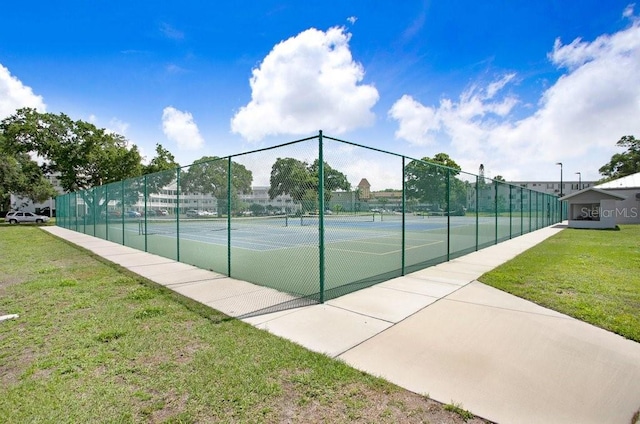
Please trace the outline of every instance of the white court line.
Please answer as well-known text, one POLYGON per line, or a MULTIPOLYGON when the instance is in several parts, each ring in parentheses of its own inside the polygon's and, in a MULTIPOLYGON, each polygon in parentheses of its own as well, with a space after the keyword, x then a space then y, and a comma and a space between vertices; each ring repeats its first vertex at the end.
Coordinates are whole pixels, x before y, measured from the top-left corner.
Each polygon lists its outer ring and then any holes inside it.
MULTIPOLYGON (((329 246, 325 248, 328 250, 346 252, 361 254, 376 256, 383 256, 392 254, 401 253, 402 249, 395 250, 382 253, 367 252, 363 251, 354 250, 337 248, 333 248, 329 246)), ((405 251, 415 249, 421 248, 441 243, 444 241, 434 241, 434 242, 417 246, 409 247, 405 248, 405 251)))

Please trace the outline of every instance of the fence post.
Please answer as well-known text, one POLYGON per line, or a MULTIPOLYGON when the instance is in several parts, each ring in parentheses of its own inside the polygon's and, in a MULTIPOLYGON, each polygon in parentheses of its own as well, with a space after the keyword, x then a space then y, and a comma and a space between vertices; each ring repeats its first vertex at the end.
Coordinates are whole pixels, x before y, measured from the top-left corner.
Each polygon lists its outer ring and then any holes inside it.
POLYGON ((520 235, 524 235, 524 220, 523 216, 524 212, 523 190, 523 186, 519 188, 520 192, 520 216, 521 214, 520 223, 520 229, 521 227, 520 235))
POLYGON ((175 210, 176 228, 176 260, 180 263, 180 178, 181 168, 177 168, 176 177, 176 206, 175 210))
POLYGON ((125 245, 125 183, 124 185, 125 180, 121 180, 121 216, 122 238, 122 244, 125 245))
POLYGON ((109 194, 108 185, 104 185, 105 193, 105 240, 109 240, 109 211, 108 207, 109 203, 109 194))
POLYGON ((498 215, 499 211, 498 210, 498 181, 494 181, 494 203, 495 223, 495 227, 494 231, 495 235, 495 241, 494 245, 498 243, 498 215))
POLYGON ((510 226, 509 224, 510 232, 510 239, 513 238, 512 231, 512 222, 513 218, 512 214, 513 204, 513 192, 512 190, 513 186, 509 184, 509 210, 510 226))
POLYGON ((540 228, 539 217, 539 211, 540 207, 539 194, 540 193, 536 192, 536 226, 535 228, 536 230, 540 228))
POLYGON ((231 209, 232 171, 232 164, 231 157, 229 157, 227 167, 227 276, 231 278, 231 215, 232 211, 231 209))
POLYGON ((322 129, 319 132, 319 152, 318 185, 319 207, 319 265, 320 303, 324 303, 325 277, 325 262, 324 229, 324 170, 323 147, 323 140, 322 129))
POLYGON ((405 182, 405 165, 406 157, 402 156, 402 217, 402 222, 401 255, 401 275, 404 276, 405 274, 405 267, 406 233, 406 223, 405 219, 406 209, 406 196, 405 191, 406 187, 405 182))
MULTIPOLYGON (((480 185, 479 177, 480 176, 476 175, 475 196, 475 215, 476 220, 475 231, 475 248, 476 252, 478 250, 479 240, 479 227, 478 229, 479 221, 479 207, 480 209, 479 200, 479 183, 480 185)), ((484 184, 484 179, 483 182, 484 184)))
POLYGON ((144 230, 144 240, 145 252, 148 252, 147 231, 146 232, 147 224, 148 209, 147 201, 148 197, 147 176, 148 175, 144 175, 144 230))
POLYGON ((447 261, 451 260, 450 259, 450 236, 451 238, 450 227, 451 229, 450 222, 451 209, 450 204, 450 169, 446 168, 447 173, 446 174, 447 178, 446 179, 446 199, 447 209, 446 207, 447 215, 447 261))
POLYGON ((96 206, 97 208, 96 201, 96 197, 95 193, 97 188, 93 187, 91 192, 92 194, 92 203, 91 201, 92 207, 92 211, 91 211, 93 219, 93 235, 95 238, 96 234, 96 230, 97 222, 96 217, 97 213, 96 206))
POLYGON ((531 232, 532 230, 532 195, 531 197, 532 192, 530 189, 526 189, 528 190, 528 194, 529 214, 529 231, 527 232, 531 232))

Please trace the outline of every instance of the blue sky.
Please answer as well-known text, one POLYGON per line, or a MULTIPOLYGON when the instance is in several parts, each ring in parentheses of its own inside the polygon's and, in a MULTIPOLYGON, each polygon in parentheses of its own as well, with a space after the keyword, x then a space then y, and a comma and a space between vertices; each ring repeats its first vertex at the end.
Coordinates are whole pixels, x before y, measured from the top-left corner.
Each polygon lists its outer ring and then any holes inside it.
MULTIPOLYGON (((320 128, 326 134, 417 158, 446 152, 467 171, 475 173, 482 162, 489 176, 503 175, 507 180, 558 180, 558 161, 564 162, 565 181, 581 171, 583 180, 600 178, 597 171, 616 151, 615 142, 623 135, 640 135, 640 24, 634 3, 613 0, 491 1, 241 1, 227 2, 197 1, 167 2, 99 0, 56 2, 8 2, 0 14, 0 119, 24 105, 85 120, 124 135, 150 158, 156 142, 164 145, 184 165, 204 155, 222 156, 268 146, 316 134, 320 128)), ((386 184, 384 172, 371 166, 366 176, 378 190, 386 184)))

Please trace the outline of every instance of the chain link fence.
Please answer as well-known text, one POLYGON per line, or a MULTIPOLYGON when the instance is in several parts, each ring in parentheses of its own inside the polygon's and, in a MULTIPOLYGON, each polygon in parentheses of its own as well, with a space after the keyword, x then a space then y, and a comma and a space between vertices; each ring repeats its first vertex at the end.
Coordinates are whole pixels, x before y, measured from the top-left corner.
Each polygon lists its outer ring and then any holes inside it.
POLYGON ((489 246, 561 221, 566 217, 566 210, 557 197, 435 164, 325 136, 321 132, 317 136, 274 147, 222 158, 204 158, 188 166, 130 179, 56 197, 57 225, 234 278, 273 290, 244 293, 238 301, 246 316, 322 302, 489 246), (375 187, 368 180, 376 175, 375 187))

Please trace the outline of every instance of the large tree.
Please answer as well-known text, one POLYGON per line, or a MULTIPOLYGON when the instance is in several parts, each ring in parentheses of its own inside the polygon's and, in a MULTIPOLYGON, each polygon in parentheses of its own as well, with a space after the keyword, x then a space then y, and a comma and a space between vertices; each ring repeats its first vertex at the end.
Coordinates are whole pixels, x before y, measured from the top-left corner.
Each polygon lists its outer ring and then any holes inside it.
MULTIPOLYGON (((182 192, 189 194, 212 194, 218 200, 218 214, 221 215, 227 208, 228 186, 228 172, 229 160, 225 158, 213 157, 209 157, 205 156, 197 160, 185 170, 180 172, 180 188, 182 192)), ((246 193, 251 190, 252 178, 252 172, 243 165, 233 161, 231 161, 231 204, 232 210, 238 203, 238 193, 246 193)))
MULTIPOLYGON (((270 199, 273 199, 279 195, 286 194, 290 195, 295 202, 300 203, 305 211, 315 210, 317 204, 319 189, 319 161, 316 159, 312 164, 292 158, 278 158, 272 167, 269 192, 270 199)), ((331 192, 337 190, 350 190, 351 187, 345 175, 338 170, 334 169, 324 162, 323 166, 324 180, 324 200, 328 202, 331 198, 331 192)))
POLYGON ((147 193, 156 193, 171 183, 176 180, 177 173, 177 169, 180 165, 175 159, 174 155, 167 150, 160 144, 156 144, 156 156, 145 166, 143 166, 143 171, 146 176, 145 180, 147 188, 147 193))
POLYGON ((599 169, 600 174, 604 176, 606 180, 611 180, 619 178, 639 172, 640 172, 640 140, 631 135, 627 135, 622 137, 616 144, 617 146, 627 148, 627 150, 623 153, 617 153, 612 156, 609 162, 599 169))
POLYGON ((26 198, 36 202, 43 202, 47 199, 57 194, 53 186, 45 177, 41 169, 35 161, 31 159, 29 155, 25 153, 18 153, 10 154, 5 151, 4 146, 4 137, 0 132, 0 210, 8 210, 13 206, 19 207, 21 205, 11 205, 10 200, 11 194, 26 198))
POLYGON ((124 137, 80 120, 75 121, 63 114, 40 113, 27 108, 18 110, 15 114, 0 122, 0 159, 4 165, 0 179, 0 199, 5 205, 8 192, 28 197, 35 201, 40 201, 56 194, 43 175, 56 175, 64 191, 91 190, 78 193, 85 202, 87 213, 99 209, 106 209, 107 200, 119 200, 126 205, 134 205, 144 194, 146 181, 146 193, 153 193, 158 191, 175 180, 177 164, 173 155, 159 144, 156 145, 156 156, 146 165, 142 165, 142 158, 136 146, 128 142, 124 137), (149 174, 146 178, 137 178, 143 174, 149 174), (38 158, 39 166, 32 158, 38 158))
POLYGON ((81 120, 75 121, 64 114, 40 113, 34 109, 24 108, 0 122, 0 133, 4 136, 6 152, 10 155, 16 155, 24 153, 36 156, 42 161, 41 167, 45 174, 58 174, 62 188, 66 191, 73 191, 121 180, 143 174, 141 156, 136 145, 131 144, 121 135, 112 133, 81 120))
POLYGON ((461 211, 466 204, 466 186, 464 182, 456 177, 460 173, 461 167, 445 153, 438 153, 433 158, 425 157, 420 160, 414 160, 405 166, 405 188, 407 200, 414 199, 451 212, 461 211), (449 204, 447 204, 447 188, 449 188, 449 204))

